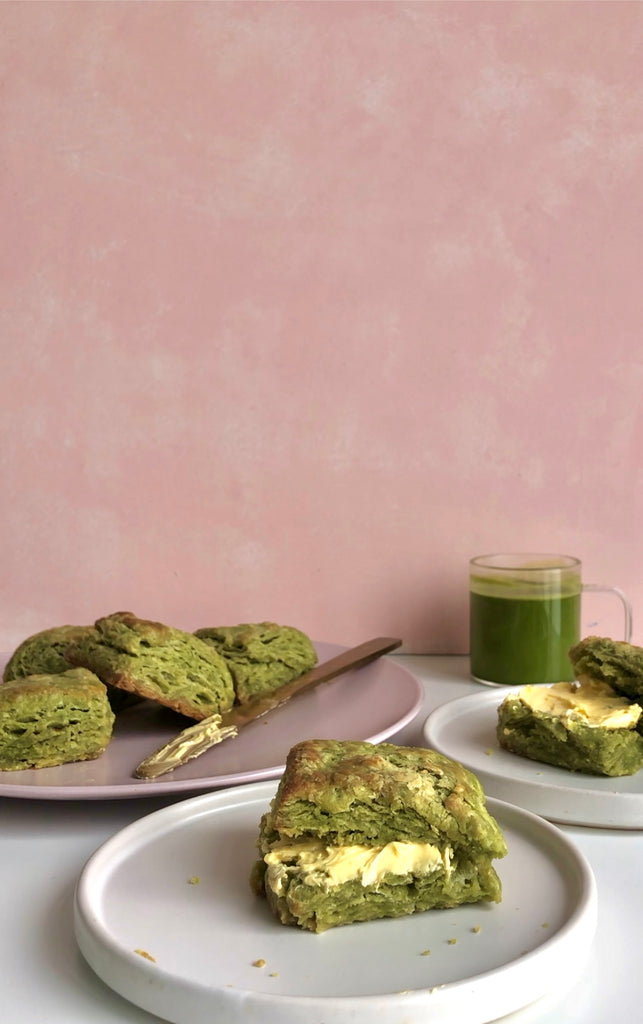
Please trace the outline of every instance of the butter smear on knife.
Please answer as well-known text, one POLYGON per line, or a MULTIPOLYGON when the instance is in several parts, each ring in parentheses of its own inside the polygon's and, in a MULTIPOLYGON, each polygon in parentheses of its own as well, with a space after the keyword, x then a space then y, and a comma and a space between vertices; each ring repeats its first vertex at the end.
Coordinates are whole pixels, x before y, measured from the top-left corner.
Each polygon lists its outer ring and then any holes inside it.
POLYGON ((238 731, 236 726, 222 726, 221 714, 215 714, 187 728, 144 760, 137 768, 134 774, 139 779, 153 779, 185 763, 225 739, 236 736, 238 731))

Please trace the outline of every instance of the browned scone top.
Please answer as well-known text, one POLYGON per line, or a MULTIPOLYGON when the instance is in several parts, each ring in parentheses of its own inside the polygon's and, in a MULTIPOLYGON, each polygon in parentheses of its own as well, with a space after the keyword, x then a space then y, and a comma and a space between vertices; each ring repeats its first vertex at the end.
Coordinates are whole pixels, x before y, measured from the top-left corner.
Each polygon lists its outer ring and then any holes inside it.
POLYGON ((639 703, 643 695, 643 648, 624 641, 615 640, 609 637, 587 636, 574 645, 568 653, 577 678, 585 677, 607 683, 618 692, 639 703))
POLYGON ((433 750, 357 741, 305 740, 292 748, 266 823, 266 831, 283 837, 309 835, 337 844, 360 843, 370 845, 397 840, 449 842, 455 847, 477 848, 501 857, 507 850, 499 825, 486 811, 484 791, 477 777, 460 764, 433 750))
POLYGON ((140 618, 130 611, 121 611, 95 620, 95 632, 81 639, 66 650, 65 655, 71 664, 89 668, 105 683, 159 702, 195 720, 230 709, 234 699, 233 679, 226 662, 217 651, 194 635, 155 621, 140 618))

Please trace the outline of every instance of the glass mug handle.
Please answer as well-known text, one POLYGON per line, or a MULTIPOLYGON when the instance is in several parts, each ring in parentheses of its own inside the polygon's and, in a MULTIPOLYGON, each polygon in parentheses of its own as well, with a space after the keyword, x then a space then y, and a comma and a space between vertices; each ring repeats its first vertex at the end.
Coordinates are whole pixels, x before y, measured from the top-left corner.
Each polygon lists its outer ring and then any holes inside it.
POLYGON ((621 602, 624 610, 624 639, 627 643, 631 642, 632 628, 632 610, 628 599, 624 593, 618 588, 612 586, 597 584, 582 584, 581 591, 607 592, 615 594, 621 602))

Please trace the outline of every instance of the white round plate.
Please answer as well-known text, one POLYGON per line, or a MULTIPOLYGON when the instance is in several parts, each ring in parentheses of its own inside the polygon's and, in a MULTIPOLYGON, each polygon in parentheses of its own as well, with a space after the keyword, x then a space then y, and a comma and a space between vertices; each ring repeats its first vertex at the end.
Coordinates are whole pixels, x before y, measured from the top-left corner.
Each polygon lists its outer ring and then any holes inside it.
POLYGON ((507 694, 515 691, 517 687, 503 687, 477 693, 448 702, 431 713, 424 724, 423 733, 426 744, 463 764, 477 775, 488 795, 516 804, 555 822, 585 826, 627 829, 643 829, 643 772, 628 777, 610 778, 576 773, 518 756, 501 748, 496 738, 497 708, 507 694))
POLYGON ((144 817, 109 840, 89 860, 80 877, 75 897, 74 926, 79 949, 98 976, 110 987, 135 1004, 176 1024, 270 1024, 374 1024, 485 1024, 568 985, 583 970, 596 928, 596 895, 593 874, 584 857, 559 829, 521 809, 490 799, 488 806, 503 828, 510 853, 496 864, 504 888, 501 904, 479 904, 332 929, 320 935, 281 925, 248 884, 260 819, 274 793, 276 782, 265 782, 195 797, 144 817))
MULTIPOLYGON (((0 773, 0 796, 46 799, 104 799, 144 797, 210 789, 216 787, 276 778, 282 773, 288 751, 297 741, 308 738, 352 739, 379 742, 391 736, 413 720, 423 702, 423 686, 406 668, 385 656, 368 665, 345 674, 293 699, 275 712, 244 727, 234 739, 227 740, 167 775, 148 781, 135 779, 132 774, 137 765, 189 723, 183 718, 153 702, 145 700, 118 713, 111 743, 98 759, 48 768, 0 773)), ((325 643, 315 643, 320 664, 347 648, 325 643)))

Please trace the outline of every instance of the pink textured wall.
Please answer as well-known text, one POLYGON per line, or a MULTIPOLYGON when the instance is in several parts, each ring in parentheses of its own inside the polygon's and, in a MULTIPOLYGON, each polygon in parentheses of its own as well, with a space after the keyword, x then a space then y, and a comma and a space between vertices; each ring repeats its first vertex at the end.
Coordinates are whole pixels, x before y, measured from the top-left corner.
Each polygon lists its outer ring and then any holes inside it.
POLYGON ((643 485, 641 474, 643 355, 642 218, 643 214, 643 7, 635 3, 4 3, 0 7, 2 561, 0 648, 9 649, 29 632, 125 608, 187 628, 264 618, 300 625, 318 639, 350 644, 377 633, 401 635, 408 651, 466 651, 468 556, 494 549, 561 550, 584 558, 587 580, 617 582, 633 599, 637 643, 643 640, 643 485))

